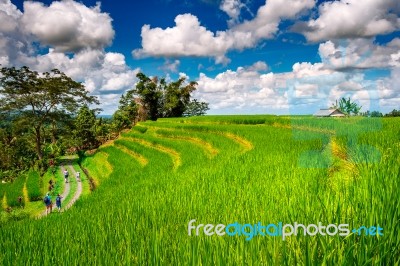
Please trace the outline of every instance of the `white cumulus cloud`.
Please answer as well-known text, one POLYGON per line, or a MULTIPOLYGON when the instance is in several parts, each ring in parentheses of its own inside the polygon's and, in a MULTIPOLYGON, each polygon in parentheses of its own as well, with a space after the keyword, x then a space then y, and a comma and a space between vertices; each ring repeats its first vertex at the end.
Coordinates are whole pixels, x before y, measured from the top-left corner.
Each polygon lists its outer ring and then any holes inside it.
POLYGON ((238 22, 241 11, 241 9, 245 7, 245 4, 243 3, 239 0, 222 0, 220 4, 220 9, 226 13, 230 18, 230 19, 228 22, 229 25, 232 25, 238 22))
POLYGON ((349 97, 363 106, 363 110, 376 109, 380 110, 388 108, 390 102, 391 106, 400 105, 399 68, 393 68, 391 78, 383 78, 376 80, 370 80, 363 73, 355 72, 342 72, 332 69, 326 68, 323 63, 310 63, 305 62, 294 64, 291 72, 279 73, 268 72, 264 70, 254 71, 253 66, 245 67, 240 67, 235 70, 228 70, 218 74, 214 77, 210 77, 203 73, 198 76, 198 90, 195 97, 210 103, 211 110, 216 113, 232 113, 236 112, 245 113, 293 113, 297 114, 302 111, 308 113, 315 111, 321 108, 327 108, 338 99, 342 97, 349 97))
POLYGON ((180 61, 179 60, 175 60, 171 61, 167 59, 164 64, 161 68, 163 70, 167 72, 170 72, 177 73, 179 69, 180 63, 180 61))
POLYGON ((0 0, 0 65, 5 66, 21 66, 25 65, 35 70, 42 72, 57 68, 75 80, 83 83, 88 91, 93 95, 99 96, 105 113, 111 114, 117 107, 119 96, 128 89, 133 88, 136 82, 136 75, 140 70, 130 68, 126 63, 125 57, 122 53, 105 52, 104 48, 111 43, 114 33, 111 22, 112 20, 108 14, 101 12, 99 3, 94 7, 87 7, 81 3, 70 0, 54 2, 48 6, 38 2, 24 2, 24 12, 19 11, 9 0, 0 0), (39 42, 42 51, 38 51, 34 42, 39 42), (44 53, 45 47, 49 47, 48 52, 44 53))
POLYGON ((348 38, 359 38, 370 37, 382 34, 388 34, 400 29, 400 21, 399 17, 400 7, 400 2, 397 0, 341 0, 337 1, 328 1, 319 5, 318 12, 319 16, 315 19, 312 19, 305 23, 298 23, 294 28, 295 30, 303 33, 309 41, 314 42, 329 40, 348 38))
POLYGON ((319 45, 319 54, 326 67, 336 69, 357 68, 361 69, 374 68, 388 68, 400 66, 400 38, 394 38, 393 40, 384 45, 375 44, 372 39, 357 39, 342 41, 328 41, 319 45))
POLYGON ((102 48, 110 44, 114 36, 114 31, 111 24, 112 20, 108 14, 101 12, 99 3, 94 7, 88 7, 80 3, 71 0, 61 1, 62 2, 55 1, 49 7, 39 2, 24 2, 24 13, 21 21, 26 32, 32 34, 41 44, 53 46, 57 51, 67 52, 75 52, 83 49, 92 48, 102 48))
POLYGON ((175 26, 164 29, 157 27, 152 29, 150 25, 144 25, 141 30, 142 44, 142 49, 137 49, 132 52, 135 57, 149 56, 166 57, 187 56, 214 57, 217 63, 226 63, 230 61, 224 55, 230 50, 240 50, 253 47, 261 40, 273 38, 278 31, 280 22, 285 19, 292 19, 299 15, 302 11, 312 8, 315 4, 315 0, 268 0, 264 5, 260 7, 254 19, 242 22, 225 31, 211 32, 201 24, 197 17, 191 14, 182 14, 175 17, 175 26))

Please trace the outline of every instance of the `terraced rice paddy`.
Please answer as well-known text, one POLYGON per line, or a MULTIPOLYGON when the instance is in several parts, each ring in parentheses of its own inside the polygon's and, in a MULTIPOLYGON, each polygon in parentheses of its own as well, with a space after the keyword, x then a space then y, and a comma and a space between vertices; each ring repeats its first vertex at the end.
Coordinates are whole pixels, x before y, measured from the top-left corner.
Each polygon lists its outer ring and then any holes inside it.
POLYGON ((154 264, 173 265, 312 265, 316 264, 335 265, 398 265, 400 261, 400 179, 400 119, 316 119, 308 117, 244 116, 219 116, 169 119, 141 123, 112 143, 103 146, 93 155, 84 159, 83 164, 96 186, 95 190, 78 200, 73 207, 60 215, 54 215, 38 220, 26 220, 16 223, 8 223, 0 227, 0 249, 9 251, 0 253, 0 265, 45 265, 49 264, 76 265, 154 264), (283 241, 281 237, 255 236, 249 241, 245 236, 224 236, 188 235, 188 224, 193 218, 197 224, 264 223, 339 224, 349 224, 349 228, 378 225, 383 228, 383 236, 365 236, 352 233, 347 236, 290 236, 283 241))

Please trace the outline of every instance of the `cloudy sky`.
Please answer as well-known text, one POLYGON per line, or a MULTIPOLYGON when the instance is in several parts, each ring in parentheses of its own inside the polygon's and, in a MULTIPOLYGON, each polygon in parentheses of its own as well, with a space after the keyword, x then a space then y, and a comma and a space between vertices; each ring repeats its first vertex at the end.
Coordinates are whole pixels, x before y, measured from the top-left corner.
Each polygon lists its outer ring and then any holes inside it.
POLYGON ((120 95, 135 86, 136 80, 135 75, 140 71, 149 76, 160 76, 173 80, 183 75, 199 83, 194 97, 210 103, 210 114, 310 114, 321 108, 329 107, 334 100, 343 97, 350 97, 360 103, 364 110, 378 110, 385 112, 400 108, 400 0, 340 0, 336 1, 294 0, 197 0, 97 1, 93 0, 39 1, 0 0, 0 64, 4 66, 19 66, 26 65, 38 71, 47 71, 53 68, 58 68, 85 85, 87 90, 100 98, 104 114, 112 114, 117 107, 120 95))

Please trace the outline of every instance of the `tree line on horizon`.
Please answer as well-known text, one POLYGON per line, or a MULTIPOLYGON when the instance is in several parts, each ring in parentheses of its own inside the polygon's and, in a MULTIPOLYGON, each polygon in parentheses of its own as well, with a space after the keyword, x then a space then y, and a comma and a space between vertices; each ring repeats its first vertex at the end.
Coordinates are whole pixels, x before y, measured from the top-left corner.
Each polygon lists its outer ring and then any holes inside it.
POLYGON ((108 140, 115 139, 122 130, 130 128, 139 121, 144 121, 148 119, 155 120, 159 118, 204 115, 209 108, 207 103, 192 99, 192 94, 196 89, 197 83, 192 81, 188 82, 182 77, 175 81, 168 82, 164 79, 150 78, 141 72, 137 74, 138 82, 135 87, 121 96, 118 108, 110 119, 98 117, 101 109, 88 107, 100 103, 97 97, 89 95, 83 84, 75 81, 59 70, 55 69, 48 72, 40 73, 24 66, 20 68, 10 67, 1 67, 0 72, 0 179, 13 180, 23 172, 33 167, 44 173, 52 160, 62 155, 74 153, 82 154, 86 150, 94 149, 108 140))
POLYGON ((330 108, 333 109, 337 109, 349 116, 353 115, 354 116, 375 117, 399 117, 400 115, 400 110, 395 109, 388 113, 384 115, 384 114, 378 111, 372 111, 360 112, 362 107, 362 106, 355 102, 356 101, 351 101, 350 97, 346 99, 346 98, 342 97, 339 101, 337 100, 332 104, 330 108))

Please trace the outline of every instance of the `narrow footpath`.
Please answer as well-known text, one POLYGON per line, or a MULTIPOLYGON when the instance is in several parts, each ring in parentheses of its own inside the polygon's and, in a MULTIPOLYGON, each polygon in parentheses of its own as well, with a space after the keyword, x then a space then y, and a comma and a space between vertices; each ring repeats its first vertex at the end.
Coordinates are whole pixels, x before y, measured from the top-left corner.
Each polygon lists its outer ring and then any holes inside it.
MULTIPOLYGON (((82 193, 82 185, 81 180, 76 180, 76 172, 70 162, 60 166, 60 170, 63 176, 63 174, 64 170, 67 169, 69 173, 68 182, 69 183, 65 183, 64 190, 62 194, 61 193, 62 201, 62 206, 61 210, 62 212, 68 209, 78 200, 82 193), (70 184, 72 182, 77 182, 77 189, 71 200, 65 206, 63 200, 67 198, 70 193, 71 189, 70 184)), ((56 211, 55 197, 52 197, 53 207, 53 212, 56 211)), ((39 217, 40 218, 41 218, 47 215, 46 210, 44 210, 39 217)), ((44 204, 42 208, 45 208, 44 204)))
MULTIPOLYGON (((76 180, 77 182, 77 189, 73 197, 68 204, 68 205, 63 208, 63 210, 69 209, 74 203, 78 200, 82 193, 82 184, 81 180, 76 180)), ((72 165, 70 164, 68 164, 67 167, 69 169, 67 169, 71 174, 71 178, 76 178, 76 172, 72 165)), ((68 182, 67 184, 69 184, 68 182)))

